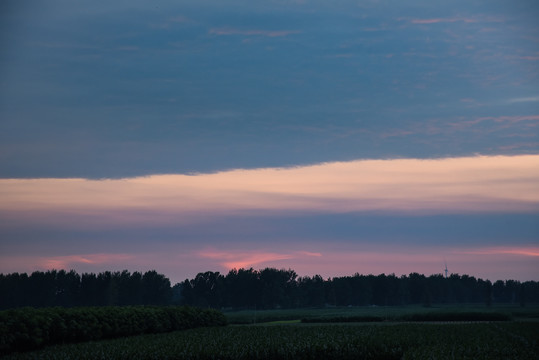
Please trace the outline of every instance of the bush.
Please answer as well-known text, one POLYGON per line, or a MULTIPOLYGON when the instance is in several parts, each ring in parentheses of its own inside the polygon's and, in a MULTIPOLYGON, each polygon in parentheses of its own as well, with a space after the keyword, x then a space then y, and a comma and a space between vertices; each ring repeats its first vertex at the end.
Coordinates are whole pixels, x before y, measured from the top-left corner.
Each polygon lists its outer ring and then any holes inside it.
POLYGON ((219 326, 226 325, 226 319, 223 314, 215 310, 186 307, 159 307, 134 306, 130 307, 105 307, 67 308, 44 308, 40 309, 24 308, 0 311, 0 355, 16 351, 26 351, 36 349, 46 345, 115 338, 125 336, 143 334, 160 333, 206 326, 219 326))

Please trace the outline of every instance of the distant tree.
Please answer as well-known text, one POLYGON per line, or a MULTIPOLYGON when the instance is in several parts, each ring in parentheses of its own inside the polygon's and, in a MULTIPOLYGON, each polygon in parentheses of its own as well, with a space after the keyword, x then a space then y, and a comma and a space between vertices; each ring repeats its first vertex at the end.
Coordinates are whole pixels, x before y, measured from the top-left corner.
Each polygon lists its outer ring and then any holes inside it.
POLYGON ((52 271, 43 272, 37 271, 33 272, 29 278, 29 286, 32 288, 33 296, 29 304, 29 305, 39 307, 50 307, 55 305, 56 293, 56 270, 50 270, 52 271))
POLYGON ((93 273, 84 273, 81 277, 81 287, 80 291, 81 297, 80 305, 87 306, 98 305, 99 291, 98 286, 97 275, 93 273))
POLYGON ((226 302, 227 306, 237 308, 257 308, 257 300, 259 300, 257 295, 260 291, 259 280, 258 282, 259 273, 251 268, 247 269, 242 268, 238 270, 234 269, 229 271, 225 278, 225 284, 227 291, 227 300, 226 302))
POLYGON ((488 308, 489 307, 492 305, 492 296, 493 298, 492 291, 492 283, 488 280, 484 282, 485 294, 485 304, 488 308))
POLYGON ((303 307, 322 307, 325 303, 325 295, 324 280, 320 275, 316 275, 311 278, 307 276, 297 279, 297 295, 298 297, 297 302, 298 306, 303 307))
POLYGON ((73 270, 67 272, 64 270, 59 270, 56 275, 56 294, 55 305, 58 306, 69 307, 77 305, 79 302, 80 295, 81 279, 79 275, 73 270))
POLYGON ((202 307, 207 307, 218 308, 222 307, 224 302, 223 289, 224 277, 218 272, 213 272, 210 271, 197 274, 195 278, 189 282, 192 290, 192 299, 194 305, 202 307))
POLYGON ((521 285, 520 283, 519 296, 519 302, 521 307, 525 307, 527 298, 526 289, 526 283, 522 283, 521 285))
POLYGON ((415 304, 419 304, 423 302, 426 290, 426 278, 424 275, 416 273, 411 273, 408 277, 408 279, 403 279, 408 282, 408 287, 410 295, 410 299, 411 303, 415 304))
POLYGON ((296 285, 295 280, 297 276, 293 270, 279 270, 272 268, 266 268, 259 272, 258 278, 260 291, 258 299, 258 304, 263 308, 269 309, 283 307, 290 307, 293 302, 291 298, 293 295, 296 285))
POLYGON ((169 304, 172 298, 172 294, 170 280, 163 275, 158 273, 154 270, 145 272, 142 278, 142 295, 143 303, 147 305, 162 305, 169 304))
POLYGON ((171 287, 169 279, 153 270, 144 273, 127 271, 78 274, 74 271, 57 270, 37 271, 30 274, 0 274, 0 309, 26 306, 39 307, 62 306, 150 305, 185 304, 216 308, 264 308, 317 307, 327 305, 337 306, 422 304, 428 307, 432 304, 452 302, 459 303, 483 303, 489 306, 493 302, 525 305, 531 302, 539 302, 539 282, 529 281, 522 283, 512 280, 491 282, 466 275, 452 274, 448 279, 437 273, 428 277, 418 273, 397 277, 393 274, 343 276, 324 280, 320 275, 300 277, 292 270, 268 268, 259 271, 244 268, 230 270, 226 277, 217 272, 200 273, 193 279, 188 279, 171 287))

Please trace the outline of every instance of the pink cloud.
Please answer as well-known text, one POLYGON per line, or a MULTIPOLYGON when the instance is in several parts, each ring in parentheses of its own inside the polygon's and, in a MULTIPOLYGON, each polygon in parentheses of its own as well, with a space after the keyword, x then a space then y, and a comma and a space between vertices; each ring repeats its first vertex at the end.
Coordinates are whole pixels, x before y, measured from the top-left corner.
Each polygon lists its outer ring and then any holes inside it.
POLYGON ((499 279, 536 280, 539 273, 539 246, 525 246, 473 247, 457 248, 453 246, 429 246, 414 244, 383 245, 372 242, 366 243, 333 242, 329 244, 319 243, 299 243, 295 241, 288 244, 279 243, 277 249, 267 246, 263 249, 253 248, 254 244, 227 243, 227 250, 211 248, 190 249, 180 245, 170 246, 167 250, 133 249, 133 253, 115 254, 81 254, 61 256, 47 256, 37 255, 9 256, 0 254, 0 272, 31 272, 36 270, 61 269, 73 269, 80 272, 120 271, 124 269, 143 272, 154 269, 170 278, 173 284, 188 278, 194 278, 198 272, 213 271, 225 272, 234 268, 249 268, 262 269, 266 267, 291 268, 301 276, 321 275, 325 278, 352 275, 356 272, 362 274, 394 274, 398 276, 418 272, 426 275, 443 273, 446 259, 450 273, 466 274, 494 281, 499 279), (301 250, 305 248, 313 249, 309 251, 301 250))
POLYGON ((52 256, 46 255, 22 255, 0 256, 0 264, 1 262, 0 272, 20 271, 31 272, 36 270, 67 269, 65 270, 76 269, 87 271, 92 271, 105 268, 109 269, 124 266, 135 263, 140 260, 140 256, 136 254, 100 253, 91 253, 89 254, 79 254, 52 256))
POLYGON ((490 255, 504 254, 509 255, 517 255, 524 256, 539 257, 539 247, 489 247, 485 248, 482 248, 471 250, 461 252, 465 254, 490 255))
POLYGON ((102 253, 100 254, 72 255, 49 257, 43 257, 36 261, 36 265, 38 268, 49 269, 68 269, 76 267, 80 264, 95 265, 109 264, 117 262, 124 262, 133 259, 133 255, 125 254, 110 254, 102 253))
POLYGON ((323 256, 319 253, 304 251, 297 251, 285 253, 281 253, 253 250, 255 251, 219 251, 210 249, 199 252, 198 255, 203 258, 207 258, 217 260, 219 264, 228 270, 232 269, 249 268, 256 265, 267 264, 274 264, 279 262, 282 260, 296 260, 303 257, 319 257, 323 256))
POLYGON ((308 256, 321 257, 322 255, 321 253, 317 252, 300 251, 298 253, 302 255, 308 256))
POLYGON ((450 273, 466 274, 491 280, 506 279, 529 280, 536 279, 536 275, 539 271, 539 247, 475 248, 457 249, 447 246, 434 247, 411 244, 390 245, 335 243, 330 245, 320 244, 310 244, 309 247, 317 247, 319 251, 307 256, 304 252, 293 249, 307 244, 296 244, 287 251, 279 252, 271 252, 252 250, 237 253, 233 251, 206 251, 198 253, 202 258, 216 261, 219 266, 227 270, 234 268, 251 268, 260 269, 265 267, 290 268, 294 270, 301 276, 311 276, 318 274, 325 278, 352 275, 356 273, 365 274, 393 274, 399 276, 417 272, 427 275, 442 274, 445 266, 444 261, 447 262, 450 273))
POLYGON ((201 258, 186 245, 177 244, 158 249, 133 247, 130 253, 96 253, 61 255, 48 255, 34 254, 14 255, 0 254, 0 273, 44 271, 55 269, 75 270, 80 273, 89 272, 97 273, 104 271, 120 271, 124 270, 144 272, 150 270, 156 270, 160 273, 165 274, 174 283, 182 281, 187 277, 193 277, 199 272, 219 269, 221 266, 212 261, 201 261, 201 258))
MULTIPOLYGON (((239 169, 209 174, 183 175, 159 175, 133 178, 101 180, 73 179, 0 179, 0 216, 5 226, 36 224, 58 225, 64 228, 104 228, 121 224, 188 224, 203 221, 209 216, 229 216, 268 213, 341 213, 361 211, 384 211, 417 214, 426 213, 516 211, 537 211, 539 207, 539 155, 520 155, 516 156, 484 156, 438 159, 423 159, 364 160, 328 163, 290 168, 239 169)), ((526 117, 475 118, 475 123, 483 121, 516 122, 539 118, 535 115, 526 117)))

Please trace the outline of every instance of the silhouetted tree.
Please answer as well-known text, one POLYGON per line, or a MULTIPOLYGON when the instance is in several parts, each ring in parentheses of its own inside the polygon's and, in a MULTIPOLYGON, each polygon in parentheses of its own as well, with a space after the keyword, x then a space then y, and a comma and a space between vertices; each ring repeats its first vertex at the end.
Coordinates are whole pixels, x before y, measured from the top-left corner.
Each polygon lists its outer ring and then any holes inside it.
POLYGON ((416 273, 398 277, 393 274, 343 276, 325 280, 319 275, 298 278, 294 270, 267 268, 259 271, 243 268, 238 270, 232 269, 225 277, 218 272, 199 273, 194 279, 188 279, 171 287, 169 279, 153 270, 144 273, 124 271, 120 272, 84 273, 80 275, 73 271, 55 270, 34 272, 29 276, 23 273, 0 274, 0 309, 27 306, 37 307, 56 306, 93 306, 145 304, 149 305, 184 304, 216 308, 262 308, 317 307, 327 305, 340 306, 422 304, 427 306, 438 303, 483 303, 489 306, 493 302, 525 305, 530 302, 539 302, 539 282, 529 281, 523 283, 512 280, 491 282, 465 275, 452 274, 448 279, 440 274, 428 276, 416 273))
POLYGON ((163 275, 158 273, 154 270, 148 271, 142 276, 142 288, 143 290, 142 295, 143 303, 150 305, 164 305, 170 303, 172 295, 170 280, 163 275))

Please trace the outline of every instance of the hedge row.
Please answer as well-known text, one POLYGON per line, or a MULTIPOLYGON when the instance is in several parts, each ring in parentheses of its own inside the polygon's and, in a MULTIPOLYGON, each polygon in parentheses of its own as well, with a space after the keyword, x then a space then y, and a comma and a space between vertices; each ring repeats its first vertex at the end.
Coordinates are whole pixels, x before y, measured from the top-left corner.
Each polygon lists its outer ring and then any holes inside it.
POLYGON ((478 321, 507 321, 512 320, 510 316, 506 314, 489 312, 434 312, 432 313, 423 313, 409 314, 391 317, 373 316, 336 316, 332 317, 328 316, 305 318, 301 320, 304 323, 335 323, 358 322, 380 322, 384 321, 407 322, 445 322, 478 321))
POLYGON ((23 308, 0 311, 0 355, 16 351, 25 351, 39 348, 47 345, 105 339, 141 334, 160 333, 199 327, 226 325, 226 319, 223 314, 215 310, 186 307, 162 307, 133 306, 129 307, 93 307, 71 308, 23 308))

